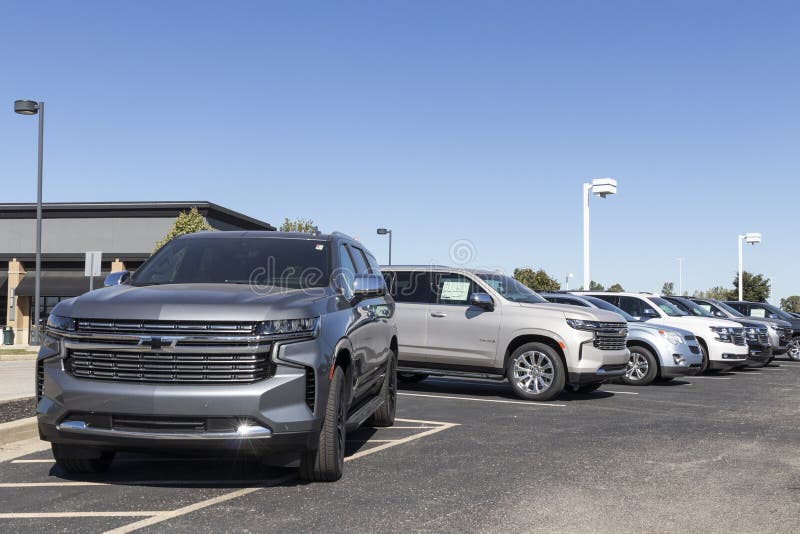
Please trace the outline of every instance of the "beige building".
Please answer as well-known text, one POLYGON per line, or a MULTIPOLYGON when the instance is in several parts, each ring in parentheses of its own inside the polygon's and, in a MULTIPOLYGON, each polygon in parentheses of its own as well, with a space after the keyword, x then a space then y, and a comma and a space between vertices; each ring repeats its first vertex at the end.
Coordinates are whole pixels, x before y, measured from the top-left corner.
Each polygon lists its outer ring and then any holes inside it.
MULTIPOLYGON (((272 225, 209 202, 191 202, 46 203, 43 207, 42 234, 42 265, 40 281, 40 319, 44 324, 52 308, 61 300, 79 295, 89 290, 90 282, 84 275, 85 251, 102 251, 102 275, 93 281, 94 288, 101 288, 105 274, 120 270, 136 270, 151 253, 157 241, 163 239, 180 212, 196 207, 211 227, 217 230, 276 230, 272 225)), ((14 330, 14 344, 27 344, 31 333, 35 284, 35 244, 36 204, 0 204, 0 323, 14 330)))

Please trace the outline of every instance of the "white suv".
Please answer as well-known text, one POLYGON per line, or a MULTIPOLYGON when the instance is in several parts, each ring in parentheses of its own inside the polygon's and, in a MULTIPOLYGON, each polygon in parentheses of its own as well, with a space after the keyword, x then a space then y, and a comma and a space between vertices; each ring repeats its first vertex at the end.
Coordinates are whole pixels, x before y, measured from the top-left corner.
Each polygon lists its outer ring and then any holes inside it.
POLYGON ((625 374, 630 354, 626 346, 627 324, 620 315, 604 310, 552 304, 512 278, 496 272, 432 266, 390 266, 382 268, 390 294, 395 298, 399 348, 398 374, 401 380, 416 381, 431 375, 450 375, 501 379, 508 378, 516 395, 529 400, 551 400, 566 387, 582 392, 594 390, 607 380, 625 374))
POLYGON ((741 324, 725 319, 691 316, 679 309, 671 303, 656 295, 644 293, 576 292, 577 294, 590 295, 604 300, 620 308, 636 318, 657 324, 690 330, 697 338, 701 348, 703 359, 700 372, 708 370, 727 370, 746 364, 749 352, 747 341, 741 324))

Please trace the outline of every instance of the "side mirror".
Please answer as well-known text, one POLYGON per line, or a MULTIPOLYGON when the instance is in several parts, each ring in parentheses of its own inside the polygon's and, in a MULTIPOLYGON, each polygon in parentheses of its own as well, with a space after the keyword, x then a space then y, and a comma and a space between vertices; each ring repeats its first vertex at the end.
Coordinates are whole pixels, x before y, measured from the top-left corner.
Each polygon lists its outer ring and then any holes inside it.
POLYGON ((130 278, 131 272, 126 270, 127 271, 121 271, 113 272, 106 276, 104 282, 104 286, 106 287, 119 285, 127 283, 130 278))
POLYGON ((384 280, 381 275, 371 274, 359 274, 355 276, 354 285, 354 297, 361 298, 379 297, 386 294, 386 288, 384 280))
POLYGON ((723 312, 719 310, 715 310, 713 315, 719 318, 726 318, 726 316, 723 312))
POLYGON ((475 306, 482 308, 488 311, 493 311, 494 305, 492 298, 488 294, 484 293, 471 293, 469 300, 469 304, 475 306))
POLYGON ((643 312, 642 319, 646 320, 649 319, 653 318, 657 318, 660 316, 651 308, 647 307, 643 309, 643 312))

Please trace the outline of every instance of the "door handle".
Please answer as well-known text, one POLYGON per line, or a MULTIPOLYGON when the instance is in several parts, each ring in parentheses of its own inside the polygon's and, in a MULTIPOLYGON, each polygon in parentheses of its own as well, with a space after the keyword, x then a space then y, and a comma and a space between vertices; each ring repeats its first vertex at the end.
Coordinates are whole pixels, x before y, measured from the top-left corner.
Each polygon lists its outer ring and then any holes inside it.
POLYGON ((433 312, 429 315, 431 315, 431 317, 439 318, 443 318, 446 317, 446 313, 437 312, 433 312))

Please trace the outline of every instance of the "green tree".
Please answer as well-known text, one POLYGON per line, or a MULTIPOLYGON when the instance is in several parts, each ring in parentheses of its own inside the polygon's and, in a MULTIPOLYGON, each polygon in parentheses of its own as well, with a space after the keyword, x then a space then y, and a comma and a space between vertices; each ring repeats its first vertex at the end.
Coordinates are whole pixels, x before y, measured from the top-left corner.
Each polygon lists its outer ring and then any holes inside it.
POLYGON ((204 231, 211 231, 213 230, 204 217, 198 212, 197 208, 192 207, 188 212, 181 212, 177 217, 172 227, 163 239, 157 243, 152 253, 154 253, 173 238, 183 235, 204 231))
POLYGON ((624 288, 618 283, 614 284, 608 288, 608 291, 613 292, 624 292, 624 288))
POLYGON ((663 296, 673 296, 674 294, 674 283, 672 282, 665 282, 662 287, 662 291, 661 292, 663 296))
POLYGON ((721 286, 716 286, 711 288, 705 292, 705 298, 709 298, 719 300, 730 300, 734 298, 733 291, 729 289, 725 288, 721 286))
POLYGON ((303 219, 299 218, 292 221, 286 217, 284 223, 281 225, 279 230, 283 232, 296 232, 312 234, 317 233, 317 227, 313 220, 309 219, 303 219))
MULTIPOLYGON (((754 302, 767 302, 770 295, 770 289, 769 280, 761 274, 753 275, 751 272, 743 271, 743 300, 754 302)), ((732 292, 738 299, 739 278, 737 274, 733 281, 735 290, 732 292)))
POLYGON ((551 277, 542 269, 535 271, 529 268, 518 268, 514 270, 514 278, 524 285, 536 291, 556 291, 560 289, 560 283, 555 279, 551 277))
POLYGON ((602 284, 598 283, 593 280, 590 281, 589 290, 592 291, 603 291, 606 289, 605 288, 602 284))
POLYGON ((794 295, 786 298, 781 298, 780 305, 781 309, 788 312, 800 312, 800 296, 794 295))

